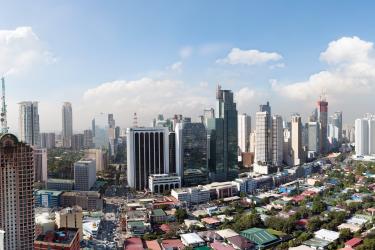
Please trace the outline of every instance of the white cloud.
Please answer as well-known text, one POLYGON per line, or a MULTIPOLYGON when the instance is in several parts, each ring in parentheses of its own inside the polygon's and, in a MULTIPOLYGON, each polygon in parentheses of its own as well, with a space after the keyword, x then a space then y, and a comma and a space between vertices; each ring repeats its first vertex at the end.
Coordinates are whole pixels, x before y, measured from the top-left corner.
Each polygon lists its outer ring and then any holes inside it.
POLYGON ((216 63, 223 64, 228 64, 235 65, 239 64, 248 65, 257 65, 262 64, 273 61, 278 61, 282 59, 281 55, 275 52, 264 52, 257 50, 242 50, 238 48, 232 48, 232 49, 228 55, 224 58, 220 59, 217 60, 216 63))
POLYGON ((328 68, 312 75, 307 80, 288 84, 273 83, 272 88, 278 93, 289 98, 304 100, 315 100, 323 90, 333 99, 338 99, 343 100, 347 97, 353 97, 353 94, 360 94, 364 95, 373 93, 375 89, 375 60, 373 43, 362 40, 356 36, 352 37, 343 37, 335 41, 330 42, 327 49, 320 54, 320 59, 329 64, 328 68))
POLYGON ((193 48, 190 46, 186 46, 182 48, 181 48, 179 53, 181 58, 184 59, 185 59, 191 56, 192 52, 193 52, 193 48))
POLYGON ((201 114, 204 107, 211 106, 214 101, 212 97, 213 93, 208 92, 207 88, 198 86, 193 88, 181 81, 175 80, 158 80, 150 78, 142 78, 137 80, 131 81, 120 80, 104 83, 94 88, 87 90, 84 94, 80 113, 90 114, 92 115, 101 111, 114 113, 119 124, 131 125, 132 113, 137 112, 139 119, 141 125, 148 125, 157 114, 163 114, 170 117, 174 114, 182 114, 194 118, 201 114))
POLYGON ((249 88, 250 87, 243 87, 235 93, 235 101, 237 104, 238 110, 241 112, 247 111, 251 109, 251 107, 255 105, 256 99, 258 93, 254 90, 249 88))
POLYGON ((31 27, 19 27, 13 30, 0 30, 0 74, 16 74, 29 69, 33 66, 54 62, 56 60, 49 51, 45 49, 41 41, 38 37, 33 31, 31 27))
POLYGON ((171 65, 167 67, 167 69, 178 72, 182 72, 182 68, 183 64, 181 61, 177 61, 179 62, 176 62, 171 65))

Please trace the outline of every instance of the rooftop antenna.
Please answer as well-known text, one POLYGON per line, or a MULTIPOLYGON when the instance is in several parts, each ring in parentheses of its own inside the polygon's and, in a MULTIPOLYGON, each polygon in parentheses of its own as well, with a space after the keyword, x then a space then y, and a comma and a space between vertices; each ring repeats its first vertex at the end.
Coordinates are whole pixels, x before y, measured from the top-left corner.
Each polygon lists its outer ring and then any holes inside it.
POLYGON ((137 114, 135 111, 133 118, 133 127, 138 127, 138 121, 137 114))
POLYGON ((1 78, 2 86, 2 95, 1 99, 2 103, 1 112, 0 116, 2 117, 0 119, 1 123, 1 133, 6 134, 4 133, 8 133, 8 129, 9 129, 7 125, 7 107, 5 97, 5 81, 4 77, 1 78))

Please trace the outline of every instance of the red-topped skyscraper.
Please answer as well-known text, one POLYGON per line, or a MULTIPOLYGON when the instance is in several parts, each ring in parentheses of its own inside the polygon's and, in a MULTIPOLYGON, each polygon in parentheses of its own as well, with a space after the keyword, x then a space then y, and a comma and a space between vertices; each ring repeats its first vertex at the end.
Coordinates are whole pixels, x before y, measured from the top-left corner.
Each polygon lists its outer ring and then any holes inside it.
POLYGON ((328 150, 327 127, 328 129, 328 103, 326 100, 325 94, 322 94, 319 101, 317 102, 317 106, 319 118, 320 128, 319 139, 320 153, 326 153, 328 150))

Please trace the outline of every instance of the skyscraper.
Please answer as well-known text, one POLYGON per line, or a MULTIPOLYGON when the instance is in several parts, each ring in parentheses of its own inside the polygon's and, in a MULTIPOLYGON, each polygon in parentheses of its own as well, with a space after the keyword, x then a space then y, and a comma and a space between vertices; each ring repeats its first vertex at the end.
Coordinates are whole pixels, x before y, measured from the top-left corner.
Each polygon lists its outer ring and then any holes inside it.
POLYGON ((109 144, 109 131, 108 116, 104 113, 100 113, 96 115, 95 116, 92 123, 94 129, 93 132, 93 138, 94 146, 97 148, 108 148, 109 144))
POLYGON ((92 159, 83 159, 74 163, 74 186, 75 190, 85 191, 89 191, 90 189, 94 184, 96 180, 96 161, 92 159))
POLYGON ((256 113, 256 126, 255 133, 256 131, 255 137, 256 141, 255 150, 255 163, 261 165, 266 165, 271 163, 272 159, 272 137, 271 133, 272 131, 272 127, 271 108, 267 102, 267 105, 260 105, 260 111, 256 113))
POLYGON ((234 103, 233 94, 231 90, 222 90, 220 84, 217 89, 216 97, 217 99, 217 107, 215 113, 215 119, 208 119, 208 128, 210 132, 210 152, 210 177, 212 181, 223 181, 232 180, 238 176, 238 160, 237 156, 238 140, 237 114, 236 103, 234 103))
POLYGON ((355 121, 355 147, 356 155, 359 156, 371 155, 375 155, 375 116, 369 115, 368 114, 365 118, 357 119, 355 121))
POLYGON ((41 133, 40 135, 41 141, 41 145, 40 143, 41 148, 43 148, 50 149, 55 148, 56 141, 55 137, 55 133, 41 133))
POLYGON ((207 134, 205 126, 201 123, 181 122, 183 123, 177 123, 176 128, 176 160, 177 172, 182 178, 183 185, 188 186, 192 186, 204 184, 208 182, 208 171, 207 148, 207 134))
POLYGON ((32 145, 40 146, 40 132, 39 121, 38 106, 38 102, 25 101, 19 103, 19 136, 21 141, 26 143, 32 145))
POLYGON ((278 115, 273 115, 272 118, 272 164, 275 166, 281 166, 283 162, 283 149, 284 139, 283 122, 282 117, 278 115))
POLYGON ((315 121, 316 122, 309 122, 307 123, 308 137, 308 144, 307 146, 308 152, 307 154, 308 158, 315 158, 320 150, 319 149, 320 144, 319 143, 319 138, 320 132, 319 134, 320 128, 319 123, 315 121))
POLYGON ((34 218, 34 201, 33 192, 34 176, 33 151, 31 147, 20 141, 12 134, 2 134, 0 137, 0 222, 0 228, 5 231, 4 243, 5 249, 33 249, 35 219, 34 218))
POLYGON ((251 117, 249 116, 245 113, 238 115, 238 146, 241 152, 249 152, 249 138, 251 131, 251 117))
POLYGON ((147 128, 136 127, 127 129, 127 180, 129 186, 137 190, 142 190, 148 187, 148 177, 152 174, 160 174, 169 173, 169 157, 168 128, 164 127, 147 128))
POLYGON ((84 143, 84 148, 87 149, 94 147, 93 140, 93 134, 92 130, 84 130, 84 140, 83 145, 84 143))
POLYGON ((73 134, 73 130, 72 111, 72 107, 70 102, 64 102, 63 106, 62 107, 62 135, 63 147, 68 148, 72 147, 71 146, 71 138, 73 134))
POLYGON ((328 103, 323 95, 317 103, 317 107, 318 109, 320 128, 319 141, 320 145, 319 148, 322 154, 328 152, 328 140, 327 136, 328 128, 328 103))
POLYGON ((340 111, 336 111, 331 117, 330 115, 328 130, 328 137, 330 140, 332 149, 333 148, 335 148, 339 147, 342 141, 342 112, 340 111))
POLYGON ((292 125, 291 134, 291 151, 293 165, 299 165, 303 163, 304 161, 304 155, 302 145, 302 126, 301 119, 300 115, 296 114, 295 113, 292 117, 291 127, 292 125))

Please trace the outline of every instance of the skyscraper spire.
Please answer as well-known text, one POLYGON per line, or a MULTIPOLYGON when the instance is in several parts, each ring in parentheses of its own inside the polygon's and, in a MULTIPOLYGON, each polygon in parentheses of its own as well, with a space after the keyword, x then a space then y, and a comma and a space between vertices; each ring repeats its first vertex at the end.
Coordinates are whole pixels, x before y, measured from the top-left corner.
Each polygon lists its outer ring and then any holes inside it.
POLYGON ((2 95, 1 99, 2 103, 1 112, 0 116, 2 117, 0 119, 1 123, 1 133, 3 134, 8 133, 8 129, 9 129, 7 125, 7 107, 5 97, 5 81, 4 77, 1 78, 2 84, 2 95))

